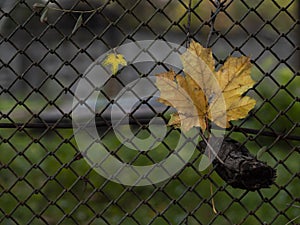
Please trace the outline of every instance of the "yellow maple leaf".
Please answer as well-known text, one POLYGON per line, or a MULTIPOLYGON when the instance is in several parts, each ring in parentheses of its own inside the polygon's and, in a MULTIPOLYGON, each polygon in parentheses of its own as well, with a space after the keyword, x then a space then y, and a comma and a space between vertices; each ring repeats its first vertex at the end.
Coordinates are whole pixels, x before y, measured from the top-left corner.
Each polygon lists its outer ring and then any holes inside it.
POLYGON ((168 123, 169 126, 173 126, 175 128, 179 128, 181 127, 181 123, 180 116, 178 113, 173 113, 172 112, 171 117, 168 123))
POLYGON ((187 131, 194 126, 199 127, 204 131, 207 127, 207 121, 210 120, 220 127, 224 128, 229 126, 229 121, 243 118, 247 116, 249 112, 255 105, 256 101, 247 96, 242 96, 247 90, 253 86, 255 82, 251 79, 251 66, 250 59, 244 56, 236 58, 234 57, 229 57, 221 68, 217 71, 215 71, 214 61, 211 50, 204 48, 198 43, 192 41, 187 51, 181 55, 181 60, 183 64, 183 70, 186 76, 177 75, 172 71, 166 73, 158 74, 156 83, 160 93, 159 102, 176 108, 178 113, 173 115, 173 121, 169 123, 178 127, 180 123, 182 131, 187 131))
POLYGON ((126 66, 127 64, 126 60, 125 60, 123 55, 122 54, 118 54, 113 53, 109 54, 108 54, 104 61, 102 63, 103 66, 111 66, 111 71, 114 76, 117 72, 119 67, 119 65, 126 66))
MULTIPOLYGON (((226 105, 226 112, 227 122, 226 127, 230 127, 228 121, 241 119, 247 116, 250 110, 254 108, 256 101, 248 96, 241 96, 256 83, 251 77, 251 67, 250 58, 243 56, 238 58, 231 57, 227 59, 225 63, 215 74, 217 80, 218 80, 226 105)), ((218 99, 215 99, 215 101, 211 103, 212 107, 218 107, 218 99)), ((225 127, 218 123, 220 121, 216 120, 215 122, 218 126, 225 127)))
POLYGON ((182 121, 181 128, 185 131, 187 131, 194 126, 199 126, 205 129, 206 127, 205 115, 207 106, 201 104, 206 104, 204 93, 202 91, 192 78, 188 75, 185 77, 178 75, 172 70, 171 71, 157 75, 156 85, 160 90, 160 97, 158 101, 166 105, 172 106, 177 109, 178 113, 177 117, 174 115, 174 121, 171 125, 179 126, 174 124, 178 122, 178 115, 180 118, 181 123, 182 121), (198 102, 198 105, 194 104, 194 102, 198 102))

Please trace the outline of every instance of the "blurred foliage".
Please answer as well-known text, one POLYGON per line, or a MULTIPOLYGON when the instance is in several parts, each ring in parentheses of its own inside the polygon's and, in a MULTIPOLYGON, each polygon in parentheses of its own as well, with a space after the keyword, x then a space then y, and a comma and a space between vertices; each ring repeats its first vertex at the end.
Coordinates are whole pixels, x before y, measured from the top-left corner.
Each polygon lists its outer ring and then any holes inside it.
MULTIPOLYGON (((134 30, 142 25, 147 26, 158 32, 167 29, 172 25, 180 24, 180 27, 174 25, 171 30, 184 30, 188 23, 188 8, 189 0, 184 0, 180 1, 174 0, 159 0, 143 1, 127 0, 111 1, 108 5, 106 0, 95 0, 84 2, 56 0, 50 7, 69 9, 73 7, 77 10, 87 10, 96 9, 101 4, 107 3, 107 5, 102 13, 106 18, 97 18, 100 20, 108 20, 112 22, 116 22, 116 25, 130 30, 134 30), (129 10, 131 13, 124 13, 129 10)), ((286 32, 289 26, 285 26, 288 22, 290 24, 294 23, 286 12, 286 10, 296 19, 297 5, 295 0, 292 5, 290 0, 253 0, 251 1, 227 1, 225 9, 226 13, 222 12, 219 14, 215 24, 216 30, 223 31, 230 29, 236 30, 240 29, 239 24, 235 24, 235 21, 240 21, 243 26, 260 28, 267 20, 271 20, 273 25, 281 32, 286 32), (244 14, 248 14, 246 18, 244 14)), ((192 0, 191 29, 196 30, 200 28, 204 28, 204 33, 209 31, 209 27, 205 22, 210 20, 211 12, 215 10, 213 0, 192 0)), ((44 1, 25 0, 9 13, 13 16, 14 20, 10 19, 6 20, 6 27, 16 27, 17 23, 22 24, 30 17, 33 3, 39 3, 44 4, 44 1)), ((61 12, 56 12, 50 9, 49 16, 49 22, 53 23, 61 12)), ((273 30, 271 25, 265 25, 264 30, 273 30)), ((99 21, 99 26, 101 25, 103 21, 99 21)), ((66 27, 71 24, 65 24, 66 27)), ((73 21, 75 25, 76 19, 73 21)))
MULTIPOLYGON (((4 217, 9 215, 21 224, 30 224, 34 225, 59 223, 64 225, 77 224, 119 224, 146 224, 152 222, 159 225, 184 223, 186 216, 189 224, 209 223, 213 221, 217 224, 227 224, 226 217, 235 224, 258 224, 257 217, 263 222, 281 225, 287 223, 288 219, 282 214, 277 215, 277 211, 285 212, 291 219, 299 215, 299 208, 287 206, 293 203, 294 199, 299 198, 299 178, 291 179, 291 175, 300 170, 300 154, 296 151, 291 155, 292 148, 283 150, 276 147, 272 148, 272 158, 267 152, 263 157, 269 164, 274 165, 278 172, 277 185, 269 189, 261 190, 262 198, 258 192, 248 192, 228 187, 214 172, 210 174, 209 170, 202 172, 197 171, 199 160, 200 152, 196 151, 188 166, 172 179, 152 186, 140 187, 128 187, 105 180, 88 166, 84 159, 75 159, 78 151, 73 147, 75 143, 73 138, 72 130, 59 130, 47 132, 27 129, 21 132, 8 129, 0 131, 1 138, 6 141, 1 143, 0 156, 1 161, 0 180, 0 192, 1 224, 9 225, 15 224, 12 219, 4 217), (219 214, 215 215, 212 210, 209 182, 212 182, 214 191, 213 197, 219 214), (283 159, 283 163, 277 163, 278 159, 283 159), (226 189, 220 188, 220 184, 226 187, 226 189), (264 202, 268 198, 272 203, 264 202), (256 211, 252 216, 249 211, 256 211), (34 217, 34 213, 41 217, 34 217)), ((127 162, 133 155, 129 156, 122 151, 129 152, 122 144, 117 141, 112 133, 108 133, 103 139, 108 148, 112 151, 118 150, 120 157, 127 162)), ((165 141, 165 145, 175 145, 177 139, 178 131, 172 131, 169 138, 165 141)), ((260 147, 254 142, 248 142, 252 150, 260 147)), ((151 154, 152 158, 161 159, 161 152, 151 154)), ((145 157, 136 163, 145 162, 145 157)), ((136 151, 132 151, 134 155, 140 154, 136 151)))
MULTIPOLYGON (((297 5, 295 0, 291 5, 291 0, 281 0, 277 1, 271 0, 254 0, 250 1, 227 1, 225 8, 226 12, 221 12, 216 20, 215 24, 216 30, 223 31, 233 28, 233 30, 239 30, 241 25, 234 23, 239 20, 242 25, 249 28, 254 27, 258 28, 264 24, 268 20, 272 20, 272 25, 281 32, 286 32, 288 28, 287 23, 291 24, 294 23, 286 12, 286 9, 296 20, 297 16, 297 5)), ((139 5, 134 1, 121 0, 120 2, 129 10, 133 9, 134 17, 128 17, 133 24, 137 23, 136 18, 137 18, 145 24, 150 26, 155 29, 167 29, 172 24, 180 24, 182 29, 188 24, 188 10, 189 0, 178 1, 160 0, 155 0, 150 2, 146 1, 141 1, 139 5)), ((204 32, 208 32, 209 28, 205 21, 209 21, 212 11, 215 11, 214 0, 204 0, 200 1, 196 0, 192 0, 191 25, 191 30, 196 30, 204 26, 204 32)), ((111 6, 113 11, 121 13, 123 12, 119 10, 118 2, 116 2, 111 6)), ((264 31, 273 30, 272 26, 266 25, 264 31)), ((173 27, 174 29, 178 29, 180 27, 173 27)))

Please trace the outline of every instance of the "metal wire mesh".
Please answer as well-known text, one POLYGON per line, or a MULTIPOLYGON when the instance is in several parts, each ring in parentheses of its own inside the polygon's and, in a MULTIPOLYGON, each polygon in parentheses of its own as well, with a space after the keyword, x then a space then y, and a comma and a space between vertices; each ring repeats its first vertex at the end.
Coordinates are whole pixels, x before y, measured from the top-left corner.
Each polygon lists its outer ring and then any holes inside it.
MULTIPOLYGON (((212 25, 211 10, 215 10, 217 1, 157 0, 130 1, 126 0, 102 1, 82 0, 66 1, 52 0, 41 2, 49 7, 47 20, 40 22, 44 10, 35 10, 33 5, 36 1, 22 0, 8 1, 1 1, 0 18, 0 128, 0 224, 6 225, 17 224, 170 224, 299 224, 300 202, 299 188, 300 170, 300 160, 299 142, 300 138, 299 67, 299 3, 295 0, 257 0, 253 1, 239 0, 226 1, 212 25), (209 35, 210 39, 207 44, 212 50, 219 67, 229 55, 250 55, 254 66, 252 76, 258 83, 247 93, 257 100, 257 105, 246 119, 232 124, 227 135, 246 145, 254 155, 262 147, 267 146, 262 159, 277 170, 276 184, 269 189, 252 192, 231 188, 212 169, 199 173, 198 166, 202 150, 197 151, 183 169, 166 181, 144 187, 133 187, 114 183, 101 177, 84 161, 75 141, 71 123, 72 103, 77 83, 88 67, 98 56, 127 42, 148 39, 171 41, 185 47, 192 38, 205 44, 209 35), (80 15, 84 9, 82 25, 74 32, 74 26, 80 15), (214 204, 217 212, 213 210, 214 204)), ((132 153, 124 144, 117 140, 106 110, 120 90, 134 80, 154 74, 169 67, 158 62, 139 65, 129 65, 118 75, 107 81, 101 91, 106 107, 96 114, 96 122, 101 139, 109 151, 115 156, 132 164, 142 165, 158 162, 171 153, 180 131, 170 128, 158 151, 132 153)), ((149 135, 148 121, 156 115, 166 119, 170 109, 150 99, 142 99, 129 116, 135 136, 143 138, 149 135)))

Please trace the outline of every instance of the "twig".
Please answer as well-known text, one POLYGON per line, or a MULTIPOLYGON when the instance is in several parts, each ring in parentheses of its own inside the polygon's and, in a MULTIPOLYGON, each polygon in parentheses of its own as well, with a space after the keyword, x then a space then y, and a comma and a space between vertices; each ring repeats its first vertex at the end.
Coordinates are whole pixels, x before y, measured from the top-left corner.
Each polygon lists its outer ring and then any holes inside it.
POLYGON ((186 42, 187 48, 190 44, 190 40, 191 34, 190 35, 191 23, 192 18, 191 16, 192 10, 191 12, 192 4, 192 0, 189 0, 188 8, 187 13, 188 16, 187 21, 186 31, 187 35, 187 44, 186 42))
POLYGON ((286 225, 290 224, 299 218, 300 218, 300 215, 296 217, 285 224, 286 225))
MULTIPOLYGON (((209 44, 211 40, 213 34, 215 30, 214 28, 215 18, 217 17, 215 17, 211 20, 210 25, 210 31, 208 35, 208 37, 206 43, 206 48, 209 48, 209 44)), ((212 18, 214 14, 212 11, 211 14, 211 18, 212 18)))
POLYGON ((48 9, 52 10, 57 11, 68 13, 83 13, 83 14, 96 12, 102 10, 105 6, 106 5, 101 5, 101 6, 94 9, 88 10, 80 10, 66 9, 62 9, 54 7, 48 6, 47 5, 48 9))
MULTIPOLYGON (((289 221, 284 225, 286 225, 290 224, 299 218, 300 218, 300 215, 296 217, 289 221)), ((292 206, 298 208, 300 208, 300 206, 298 205, 291 204, 287 204, 288 206, 292 206)))
POLYGON ((34 9, 44 9, 46 8, 54 11, 58 11, 68 13, 82 13, 80 14, 94 13, 103 9, 109 4, 111 3, 111 0, 107 0, 106 3, 94 9, 88 10, 79 10, 67 9, 59 8, 51 6, 38 3, 35 3, 33 6, 34 9))
POLYGON ((213 34, 215 31, 214 26, 216 18, 220 12, 223 8, 225 4, 226 0, 225 1, 221 1, 221 2, 218 0, 214 1, 216 2, 216 10, 214 13, 212 10, 210 20, 208 21, 210 24, 210 31, 208 35, 208 37, 206 43, 206 48, 208 48, 213 34))
POLYGON ((288 204, 286 205, 291 206, 292 206, 296 208, 300 208, 300 205, 288 204))

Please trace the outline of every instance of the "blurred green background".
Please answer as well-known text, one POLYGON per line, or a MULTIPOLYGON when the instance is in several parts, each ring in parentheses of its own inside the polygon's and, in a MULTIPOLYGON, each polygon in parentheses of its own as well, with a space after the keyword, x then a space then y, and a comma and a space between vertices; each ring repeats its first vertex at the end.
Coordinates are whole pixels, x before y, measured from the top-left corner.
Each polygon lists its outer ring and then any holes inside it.
MULTIPOLYGON (((42 224, 83 225, 122 224, 126 225, 139 224, 163 225, 168 224, 243 224, 247 225, 264 224, 300 224, 300 204, 300 163, 299 141, 277 137, 267 137, 260 134, 254 135, 232 132, 231 137, 245 144, 252 153, 256 154, 264 145, 267 149, 261 159, 277 169, 276 185, 258 192, 251 192, 231 188, 214 172, 209 169, 201 173, 197 170, 201 155, 200 150, 195 152, 190 162, 182 171, 172 178, 161 183, 143 187, 129 187, 111 182, 103 178, 91 169, 84 159, 80 158, 71 129, 30 129, 0 128, 0 224, 7 225, 23 224, 38 225, 42 224), (212 199, 218 212, 217 214, 213 212, 212 199), (212 184, 213 195, 209 192, 212 184)), ((252 77, 258 84, 247 93, 258 101, 256 107, 245 120, 235 122, 234 125, 300 137, 300 103, 298 99, 300 95, 300 79, 293 67, 280 61, 288 57, 275 56, 270 52, 264 57, 253 58, 254 62, 252 77)), ((293 36, 296 31, 294 22, 286 12, 296 17, 298 6, 290 0, 270 1, 256 1, 230 1, 225 13, 221 13, 216 20, 215 28, 226 36, 237 36, 242 29, 237 21, 251 32, 257 32, 257 27, 264 26, 264 33, 273 35, 275 26, 279 33, 274 39, 282 33, 293 36), (246 6, 252 9, 249 14, 246 6), (258 14, 263 16, 263 21, 258 14)), ((126 28, 129 33, 133 31, 144 21, 157 32, 166 31, 173 22, 175 32, 182 32, 182 27, 187 24, 187 9, 188 1, 160 1, 144 1, 133 9, 137 16, 129 15, 116 23, 119 26, 131 25, 126 28), (169 18, 155 14, 155 9, 150 7, 152 4, 163 11, 169 18)), ((210 18, 210 12, 213 7, 211 1, 199 1, 193 0, 192 5, 200 4, 192 13, 191 30, 196 40, 206 40, 209 25, 204 23, 210 18)), ((149 155, 153 160, 158 161, 167 156, 177 143, 179 132, 170 128, 168 135, 160 146, 146 155, 138 155, 137 164, 150 164, 149 155)), ((118 141, 112 131, 103 129, 99 133, 108 133, 101 139, 112 152, 116 151, 119 157, 128 162, 137 156, 137 152, 131 151, 118 141)), ((2 91, 0 97, 1 122, 17 122, 4 117, 14 111, 25 110, 14 98, 7 98, 2 91)), ((222 60, 234 52, 234 45, 227 50, 217 47, 218 38, 223 38, 216 36, 216 45, 212 46, 216 59, 222 60)), ((126 8, 130 9, 137 1, 123 1, 111 4, 110 9, 117 14, 126 8)), ((39 111, 44 107, 44 103, 29 99, 25 101, 27 107, 33 111, 39 111)), ((138 135, 142 138, 148 135, 142 130, 138 135)), ((298 62, 290 64, 298 66, 298 62)))

